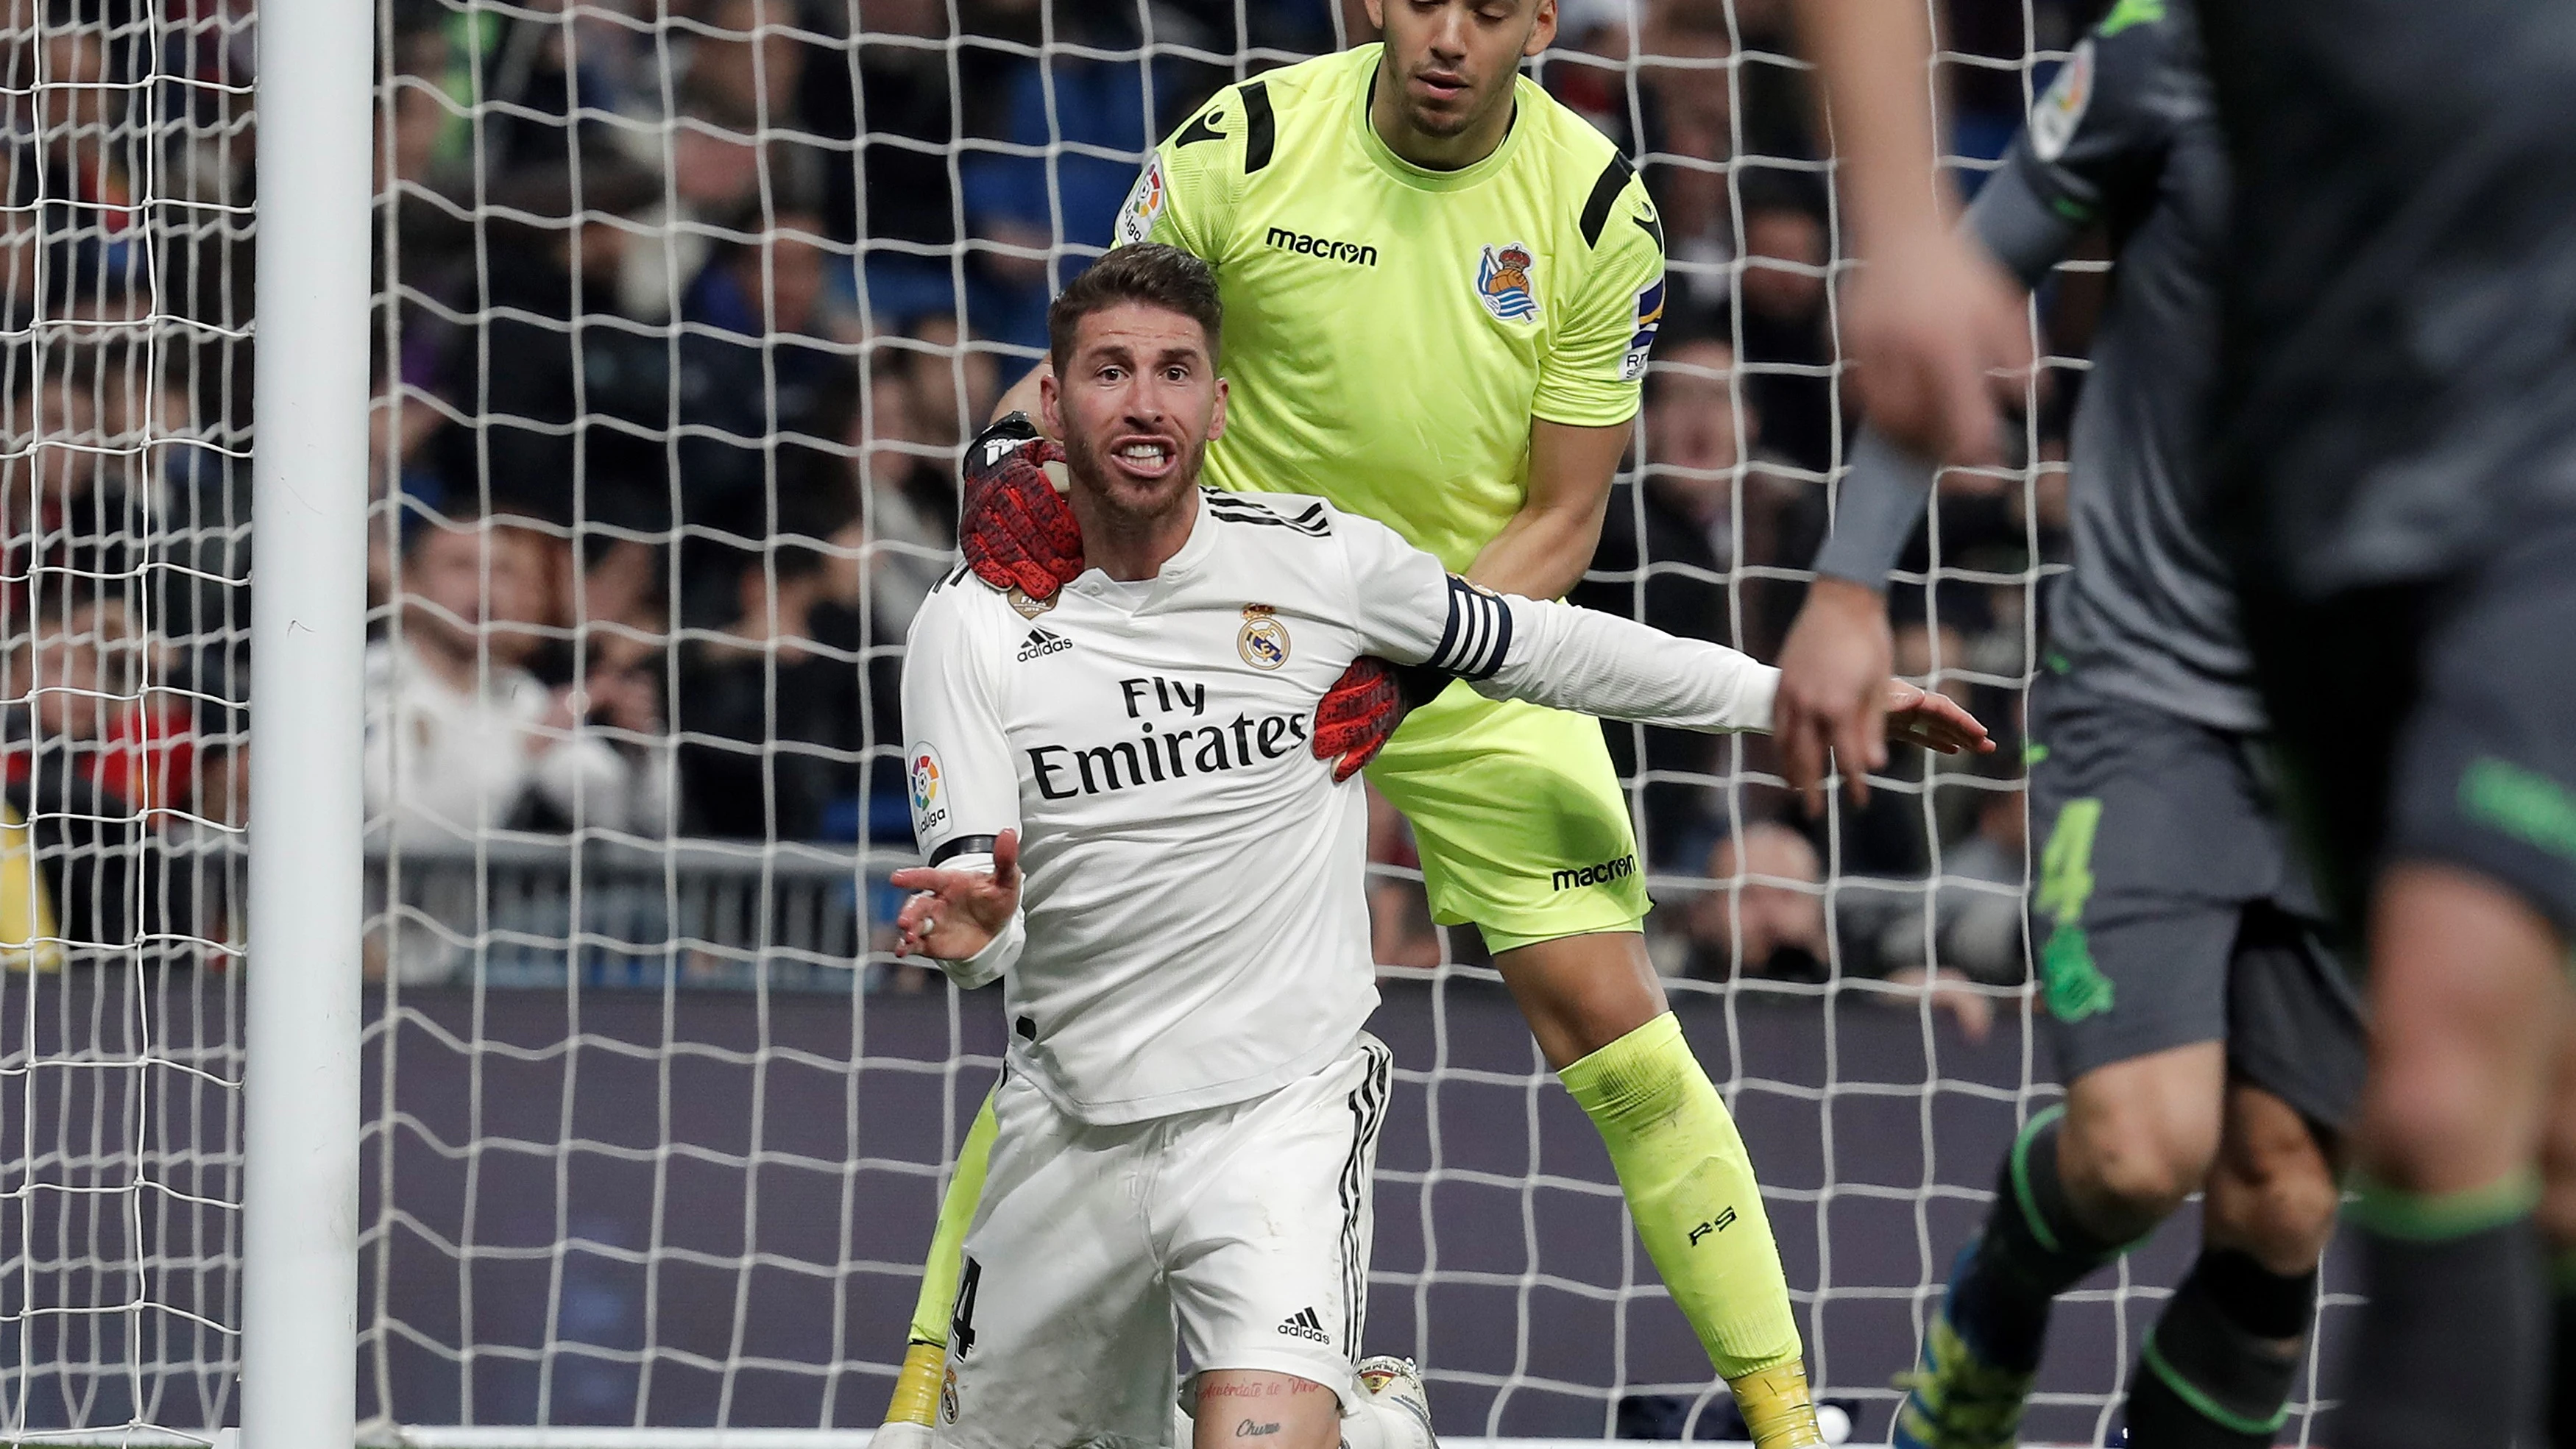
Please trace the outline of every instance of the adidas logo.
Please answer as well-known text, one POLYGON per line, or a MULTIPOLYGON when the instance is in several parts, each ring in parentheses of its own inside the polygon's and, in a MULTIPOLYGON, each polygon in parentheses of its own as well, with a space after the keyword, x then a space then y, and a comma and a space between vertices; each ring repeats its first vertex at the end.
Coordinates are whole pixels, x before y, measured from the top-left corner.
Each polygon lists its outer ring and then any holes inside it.
POLYGON ((1322 1327, 1316 1313, 1310 1306, 1292 1315, 1277 1327, 1278 1334, 1303 1338, 1320 1343, 1330 1344, 1330 1336, 1322 1327))
POLYGON ((1017 654, 1018 662, 1024 662, 1071 649, 1072 643, 1042 626, 1033 629, 1023 642, 1017 654))

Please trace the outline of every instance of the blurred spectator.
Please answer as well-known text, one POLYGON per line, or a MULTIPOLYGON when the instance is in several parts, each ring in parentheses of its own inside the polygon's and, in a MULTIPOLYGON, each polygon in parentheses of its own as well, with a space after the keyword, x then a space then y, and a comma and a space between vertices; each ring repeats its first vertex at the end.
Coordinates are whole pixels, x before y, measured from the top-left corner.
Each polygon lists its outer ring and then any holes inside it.
MULTIPOLYGON (((1145 64, 1135 58, 1103 59, 1053 50, 1019 70, 1007 87, 1007 109, 998 139, 1010 149, 971 151, 963 165, 965 208, 985 266, 997 284, 996 304, 975 326, 984 335, 1034 350, 1045 346, 1044 309, 1053 291, 1088 265, 1088 257, 1109 244, 1116 213, 1134 183, 1145 154, 1163 132, 1150 98, 1172 90, 1149 84, 1145 64)), ((1055 39, 1098 49, 1129 50, 1140 44, 1131 20, 1107 6, 1056 12, 1055 39)))
POLYGON ((1758 171, 1740 182, 1744 243, 1738 292, 1740 340, 1748 375, 1747 390, 1764 420, 1766 441, 1797 467, 1822 474, 1833 459, 1838 428, 1849 421, 1836 418, 1830 366, 1834 358, 1826 313, 1828 238, 1820 199, 1802 174, 1758 171))
POLYGON ((1690 975, 1722 980, 1742 975, 1802 983, 1823 982, 1829 957, 1820 863, 1814 847, 1794 829, 1774 822, 1758 822, 1717 843, 1707 859, 1706 873, 1712 884, 1690 907, 1687 928, 1694 949, 1690 975))
POLYGON ((860 622, 855 614, 831 598, 829 559, 808 537, 789 536, 762 550, 739 553, 738 614, 724 629, 688 644, 681 662, 679 726, 687 741, 679 752, 685 817, 691 832, 738 838, 815 839, 822 835, 825 815, 832 803, 855 795, 866 742, 860 684, 860 622))
MULTIPOLYGON (((1974 981, 1992 985, 2015 985, 2026 976, 2022 897, 2026 874, 2025 796, 2018 788, 1986 788, 1973 791, 1975 829, 1963 841, 1944 847, 1929 933, 1934 963, 1974 981)), ((1926 966, 1926 932, 1919 912, 1909 911, 1880 932, 1876 954, 1881 969, 1892 978, 1920 979, 1926 966)), ((1999 784, 2011 783, 1998 768, 1989 776, 1999 784)))
POLYGON ((131 167, 150 153, 151 142, 139 143, 127 109, 138 93, 132 82, 153 68, 150 27, 136 23, 130 6, 105 0, 43 0, 44 20, 12 34, 6 196, 11 213, 9 327, 22 327, 39 306, 48 317, 98 314, 112 291, 121 309, 127 277, 145 264, 138 186, 131 167), (32 217, 50 256, 45 268, 45 297, 37 297, 33 241, 15 218, 32 217))
POLYGON ((576 149, 587 150, 611 139, 609 127, 599 118, 616 110, 620 102, 605 46, 620 41, 617 28, 577 28, 581 7, 528 7, 505 10, 455 11, 435 0, 394 0, 392 19, 399 71, 431 82, 456 102, 435 139, 410 143, 435 167, 442 163, 479 168, 488 176, 568 165, 576 149))
POLYGON ((894 347, 914 399, 913 416, 922 440, 944 448, 958 448, 985 425, 1002 390, 999 360, 992 351, 967 345, 953 316, 921 317, 905 328, 905 342, 894 347))
POLYGON ((923 425, 918 373, 947 371, 920 354, 882 353, 864 436, 853 439, 860 451, 861 519, 867 548, 864 583, 875 633, 889 642, 901 642, 927 592, 953 566, 958 516, 957 484, 947 459, 934 451, 949 446, 936 430, 923 425), (901 366, 882 360, 904 357, 901 366))
POLYGON ((449 429, 439 440, 443 475, 469 496, 485 489, 492 505, 557 522, 580 519, 638 529, 664 528, 670 516, 665 450, 670 410, 669 344, 618 311, 617 280, 629 232, 618 223, 654 194, 652 178, 603 155, 585 160, 579 174, 550 163, 493 184, 488 263, 465 279, 475 320, 452 335, 445 373, 451 400, 481 427, 449 429))
POLYGON ((863 183, 853 217, 867 246, 859 265, 871 314, 880 328, 927 314, 956 314, 950 259, 940 251, 958 242, 949 154, 956 125, 949 71, 946 0, 860 0, 855 97, 863 183))
POLYGON ((400 630, 366 652, 364 779, 368 817, 389 820, 398 835, 425 843, 515 827, 542 808, 567 822, 594 829, 660 833, 666 816, 668 785, 654 700, 622 685, 597 702, 571 686, 549 691, 526 668, 552 623, 547 539, 528 519, 454 514, 422 520, 413 530, 403 557, 400 630))
MULTIPOLYGON (((758 540, 776 529, 775 510, 799 506, 785 496, 802 489, 835 488, 839 467, 805 455, 838 447, 858 407, 856 369, 833 338, 836 323, 826 304, 826 268, 819 215, 787 211, 761 240, 721 245, 690 289, 683 307, 681 410, 688 428, 680 443, 682 522, 741 540, 758 540)), ((693 623, 729 616, 733 603, 730 566, 719 566, 717 614, 705 617, 691 601, 682 612, 693 623)), ((695 593, 700 570, 692 559, 688 587, 695 593)))
MULTIPOLYGON (((0 847, 36 852, 41 892, 0 900, 0 917, 47 916, 77 954, 128 945, 139 936, 196 929, 188 879, 167 869, 137 800, 159 811, 185 802, 191 758, 183 717, 154 685, 167 656, 122 602, 73 604, 58 617, 42 618, 6 652, 5 787, 0 787, 0 847)), ((49 965, 63 956, 40 950, 34 956, 49 965)))
POLYGON ((1729 70, 1721 68, 1733 52, 1724 5, 1662 2, 1649 5, 1635 78, 1649 123, 1646 181, 1661 211, 1672 292, 1668 300, 1668 327, 1711 329, 1719 326, 1732 294, 1727 267, 1738 251, 1727 164, 1736 154, 1729 70))

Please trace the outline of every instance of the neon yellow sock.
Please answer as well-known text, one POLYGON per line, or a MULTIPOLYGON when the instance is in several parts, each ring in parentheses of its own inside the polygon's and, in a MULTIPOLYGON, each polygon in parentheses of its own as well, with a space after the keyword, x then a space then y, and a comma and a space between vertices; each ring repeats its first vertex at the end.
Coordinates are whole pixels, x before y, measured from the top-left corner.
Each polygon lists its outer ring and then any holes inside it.
POLYGON ((944 1370, 944 1352, 963 1260, 963 1243, 980 1201, 996 1130, 996 1120, 989 1093, 960 1148, 956 1169, 943 1200, 910 1327, 907 1350, 886 1415, 886 1422, 932 1425, 944 1370))
POLYGON ((1684 1040, 1677 1018, 1667 1013, 1563 1069, 1559 1079, 1597 1125, 1642 1238, 1677 1305, 1695 1330, 1718 1373, 1729 1380, 1801 1361, 1801 1346, 1775 1241, 1746 1149, 1722 1100, 1684 1040))

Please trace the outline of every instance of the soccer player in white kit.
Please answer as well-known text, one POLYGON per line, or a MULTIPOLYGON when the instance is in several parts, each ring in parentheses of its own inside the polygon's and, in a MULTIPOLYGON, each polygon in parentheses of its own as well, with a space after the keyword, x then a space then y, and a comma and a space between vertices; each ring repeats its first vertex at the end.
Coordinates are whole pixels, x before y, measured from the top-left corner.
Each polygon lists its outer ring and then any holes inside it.
MULTIPOLYGON (((929 864, 892 877, 917 893, 901 912, 904 948, 935 956, 962 986, 1002 979, 1010 1037, 989 1176, 966 1246, 934 1442, 983 1449, 1161 1445, 1177 1391, 1174 1332, 1190 1357, 1198 1449, 1250 1439, 1281 1449, 1430 1445, 1420 1394, 1372 1395, 1357 1380, 1372 1225, 1370 1187, 1390 1054, 1362 1029, 1377 1002, 1363 888, 1366 802, 1357 781, 1337 784, 1306 747, 1313 706, 1358 656, 1432 664, 1490 695, 1677 728, 1765 729, 1777 672, 1717 644, 1676 639, 1611 615, 1481 591, 1379 524, 1301 496, 1213 493, 1195 483, 1207 442, 1224 427, 1216 282, 1204 262, 1171 247, 1145 244, 1116 250, 1071 284, 1049 313, 1054 372, 1042 395, 1048 431, 1062 438, 1088 570, 1049 602, 990 587, 961 565, 930 595, 912 625, 903 683, 916 836, 929 864)), ((1948 700, 1890 681, 1892 730, 1944 752, 1990 747, 1980 726, 1948 700)))

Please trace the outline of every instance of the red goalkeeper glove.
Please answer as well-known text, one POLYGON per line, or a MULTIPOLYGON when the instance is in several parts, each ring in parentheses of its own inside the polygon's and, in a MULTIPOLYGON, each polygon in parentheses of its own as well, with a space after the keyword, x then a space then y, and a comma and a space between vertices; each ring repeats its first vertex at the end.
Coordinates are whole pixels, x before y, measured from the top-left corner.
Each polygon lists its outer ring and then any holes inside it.
POLYGON ((1049 469, 1061 470, 1065 455, 1057 443, 1038 434, 1023 414, 1014 413, 990 426, 968 447, 963 471, 964 491, 960 541, 965 559, 979 577, 995 588, 1019 587, 1030 599, 1045 600, 1085 569, 1079 523, 1049 469))
POLYGON ((1334 782, 1344 782, 1372 761, 1412 709, 1435 699, 1452 677, 1426 666, 1401 666, 1366 655, 1353 661, 1318 705, 1310 735, 1313 756, 1332 763, 1334 782))

